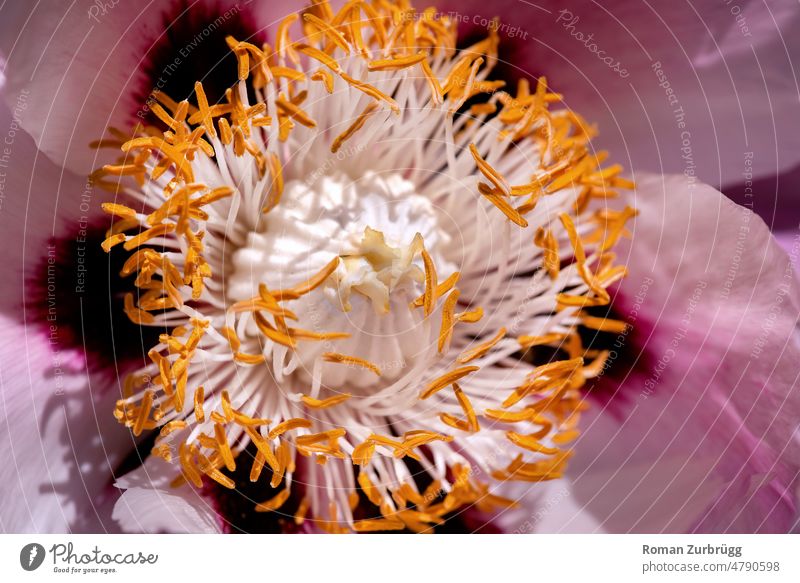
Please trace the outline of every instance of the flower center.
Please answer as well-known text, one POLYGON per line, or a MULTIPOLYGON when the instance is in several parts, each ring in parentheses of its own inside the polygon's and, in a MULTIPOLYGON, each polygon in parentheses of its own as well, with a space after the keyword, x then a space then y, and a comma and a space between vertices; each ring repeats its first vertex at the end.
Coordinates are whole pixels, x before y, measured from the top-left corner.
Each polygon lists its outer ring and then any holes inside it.
POLYGON ((165 330, 148 354, 149 363, 127 378, 113 414, 136 435, 160 428, 152 454, 174 465, 173 486, 202 488, 209 480, 233 490, 239 464, 249 467, 251 483, 268 474, 270 487, 254 512, 279 512, 300 483, 305 493, 294 516, 297 525, 312 516, 317 527, 330 532, 390 530, 431 531, 457 509, 473 505, 486 510, 513 505, 473 473, 496 480, 544 481, 562 476, 583 405, 582 385, 601 373, 610 352, 583 350, 576 326, 605 329, 615 326, 584 311, 610 302, 608 287, 625 275, 611 250, 635 211, 596 208, 632 184, 588 146, 593 127, 560 105, 542 77, 534 88, 522 80, 513 95, 488 76, 497 59, 498 32, 464 50, 456 51, 456 21, 438 18, 434 7, 417 14, 406 2, 347 3, 337 12, 324 0, 280 23, 272 47, 227 38, 238 62, 238 82, 220 103, 210 103, 200 81, 192 103, 158 95, 151 111, 167 129, 136 127, 131 137, 119 131, 97 145, 118 147, 124 155, 92 176, 116 196, 102 208, 117 219, 102 246, 107 252, 118 245, 131 252, 120 275, 137 275, 123 307, 132 321, 165 330), (512 357, 520 348, 556 347, 570 358, 530 364, 512 357), (334 168, 319 163, 344 147, 359 152, 334 168), (295 24, 301 25, 303 39, 292 40, 295 24))
MULTIPOLYGON (((427 354, 431 337, 423 316, 410 305, 424 290, 425 277, 421 253, 423 245, 443 275, 450 275, 456 268, 437 252, 449 241, 449 235, 438 226, 436 211, 429 199, 415 193, 412 184, 397 173, 384 175, 368 172, 354 180, 341 173, 323 177, 315 182, 291 180, 286 184, 282 202, 247 236, 245 245, 233 253, 233 269, 227 281, 227 294, 236 302, 257 296, 262 284, 270 290, 289 288, 311 278, 337 257, 341 259, 336 269, 316 289, 296 300, 293 305, 297 327, 322 334, 332 331, 349 335, 323 342, 299 344, 283 374, 294 372, 304 381, 313 379, 313 363, 325 352, 359 355, 377 366, 382 372, 379 383, 374 373, 362 367, 325 363, 319 373, 324 384, 332 388, 378 388, 396 379, 422 355, 427 354)), ((242 338, 258 341, 262 336, 255 322, 251 319, 242 338)))

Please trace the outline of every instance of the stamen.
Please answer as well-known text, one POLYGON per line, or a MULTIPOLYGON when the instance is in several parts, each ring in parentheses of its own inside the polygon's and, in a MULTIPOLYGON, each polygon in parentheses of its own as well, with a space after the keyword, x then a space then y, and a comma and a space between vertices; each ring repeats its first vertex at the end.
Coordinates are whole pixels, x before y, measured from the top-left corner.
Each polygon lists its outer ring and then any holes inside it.
POLYGON ((298 339, 316 341, 332 340, 345 339, 351 337, 351 333, 329 332, 316 332, 290 327, 288 330, 290 337, 298 339))
POLYGON ((450 294, 444 303, 442 314, 442 322, 438 342, 438 351, 442 353, 452 334, 454 323, 454 310, 459 297, 460 292, 455 288, 450 294))
POLYGON ((555 342, 559 342, 565 338, 568 335, 564 333, 550 333, 538 336, 531 336, 525 335, 518 337, 519 344, 524 348, 528 348, 539 345, 547 345, 555 342))
POLYGON ((368 63, 368 70, 373 71, 394 70, 398 70, 410 67, 426 60, 427 56, 423 51, 414 55, 395 57, 384 59, 375 60, 368 63))
POLYGON ((276 104, 280 110, 293 119, 297 121, 301 124, 309 128, 313 128, 317 125, 315 121, 309 117, 307 113, 290 101, 286 100, 284 97, 280 97, 276 100, 276 104))
POLYGON ((109 252, 113 247, 126 241, 126 235, 122 234, 116 234, 107 238, 101 245, 104 251, 109 252))
POLYGON ((484 314, 483 310, 480 306, 475 309, 458 313, 454 317, 455 321, 460 322, 471 323, 475 323, 481 320, 484 314))
POLYGON ((368 439, 355 447, 351 455, 351 458, 354 464, 364 467, 368 465, 375 451, 375 443, 371 440, 368 439))
POLYGON ((150 390, 144 392, 144 394, 133 428, 133 433, 137 436, 141 434, 145 426, 145 424, 149 416, 153 402, 154 396, 154 392, 150 390))
POLYGON ((307 429, 311 427, 311 422, 302 418, 292 418, 281 423, 269 432, 269 439, 274 439, 289 431, 302 428, 307 429))
POLYGON ((196 421, 201 424, 205 419, 205 415, 203 407, 204 401, 204 390, 202 385, 195 390, 194 397, 194 410, 196 421))
POLYGON ((510 194, 510 187, 504 178, 491 166, 483 159, 474 143, 470 143, 469 149, 478 168, 483 175, 494 184, 495 188, 507 195, 510 194))
POLYGON ((307 22, 312 23, 320 29, 328 38, 348 55, 350 54, 349 46, 346 40, 342 34, 327 22, 310 13, 307 12, 303 14, 303 19, 307 22))
POLYGON ((342 74, 341 68, 337 62, 330 55, 311 46, 303 44, 297 46, 297 48, 300 52, 321 63, 337 74, 342 74))
POLYGON ((315 81, 321 81, 324 85, 328 94, 332 94, 334 89, 334 79, 332 74, 328 70, 324 69, 320 69, 311 75, 311 79, 315 81))
POLYGON ((463 410, 466 417, 466 421, 458 419, 447 413, 440 414, 441 421, 450 426, 463 431, 472 432, 478 432, 480 428, 475 412, 468 398, 463 392, 457 383, 453 383, 453 391, 463 410))
POLYGON ((295 441, 298 451, 305 456, 310 456, 316 454, 330 455, 335 457, 344 458, 344 454, 341 450, 338 441, 342 437, 347 433, 344 429, 339 428, 314 434, 298 436, 295 441))
POLYGON ((434 104, 439 105, 443 102, 443 91, 438 79, 437 79, 426 59, 421 60, 422 69, 430 88, 432 100, 434 104))
POLYGON ((258 512, 270 512, 278 510, 286 503, 290 495, 290 489, 285 488, 272 498, 264 502, 258 504, 254 509, 258 512))
POLYGON ((595 317, 584 314, 580 316, 583 325, 589 328, 604 332, 619 334, 625 332, 628 328, 628 323, 622 321, 605 318, 595 317))
POLYGON ((427 250, 423 248, 422 255, 425 271, 425 290, 422 296, 423 300, 422 304, 424 308, 424 313, 426 317, 432 314, 438 284, 437 274, 433 262, 427 250))
POLYGON ((343 393, 345 394, 338 395, 325 399, 321 400, 304 395, 302 397, 303 403, 312 408, 319 409, 328 408, 341 403, 349 399, 352 395, 348 393, 343 393))
POLYGON ((380 531, 403 530, 405 527, 405 523, 399 519, 387 518, 383 518, 379 519, 366 519, 355 522, 353 527, 356 532, 373 532, 380 531))
POLYGON ((152 324, 155 320, 154 316, 148 312, 139 308, 134 305, 133 297, 133 293, 126 293, 124 297, 124 312, 132 322, 142 325, 152 324))
POLYGON ((328 352, 322 354, 323 361, 334 363, 338 363, 360 367, 369 370, 379 377, 382 374, 381 369, 376 365, 364 359, 354 356, 350 356, 338 353, 328 352))
POLYGON ((244 427, 245 431, 253 443, 264 458, 265 463, 270 466, 273 472, 278 472, 280 469, 280 465, 276 456, 265 439, 257 431, 250 427, 244 427))
POLYGON ((531 451, 548 455, 553 455, 558 454, 561 450, 542 445, 536 437, 523 435, 513 432, 507 432, 507 438, 513 443, 518 446, 531 451))
POLYGON ((175 420, 168 423, 162 427, 159 433, 159 437, 165 437, 172 433, 186 428, 188 425, 185 421, 181 420, 175 420))
POLYGON ((304 282, 286 290, 278 290, 272 295, 279 301, 286 299, 295 299, 307 294, 322 284, 339 266, 340 258, 337 256, 332 260, 318 273, 304 282))
POLYGON ((309 502, 307 498, 303 498, 300 503, 298 509, 295 514, 294 519, 295 524, 299 526, 303 524, 307 513, 310 506, 309 502))
MULTIPOLYGON (((439 298, 448 293, 455 286, 460 276, 460 272, 454 272, 443 282, 436 287, 433 296, 432 302, 435 302, 439 298)), ((412 305, 415 307, 424 307, 424 294, 416 298, 412 305)))
POLYGON ((472 462, 499 480, 543 481, 561 476, 569 456, 565 446, 577 437, 584 383, 609 367, 609 351, 585 350, 578 328, 624 333, 626 323, 589 315, 583 307, 609 303, 608 287, 626 274, 610 249, 628 233, 626 226, 636 210, 591 209, 633 184, 588 145, 596 129, 563 105, 541 76, 534 91, 522 80, 513 94, 487 75, 498 58, 498 32, 458 53, 457 22, 430 9, 418 13, 405 3, 350 0, 335 12, 327 1, 315 0, 302 16, 291 15, 278 26, 274 48, 225 38, 237 61, 238 83, 226 91, 224 103, 210 104, 200 82, 195 84, 195 105, 155 92, 154 115, 164 127, 136 126, 131 133, 115 130, 92 146, 121 148, 121 159, 91 174, 96 184, 128 203, 107 202, 101 208, 114 219, 101 248, 121 246, 130 253, 119 275, 133 276, 135 291, 124 295, 124 313, 137 324, 165 326, 144 367, 126 379, 113 415, 136 435, 158 430, 151 454, 175 465, 173 485, 237 487, 231 475, 251 441, 256 451, 249 468, 249 481, 257 483, 267 466, 272 496, 255 508, 263 512, 280 510, 288 500, 298 455, 305 456, 309 494, 301 499, 294 520, 301 525, 310 515, 325 532, 403 530, 429 533, 451 513, 467 505, 489 512, 515 506, 472 475, 472 462), (491 254, 485 290, 470 272, 459 290, 459 263, 470 269, 484 260, 468 215, 461 212, 456 178, 474 180, 477 192, 519 227, 536 226, 532 248, 513 256, 491 254), (497 318, 516 313, 520 349, 549 345, 569 357, 529 369, 524 379, 494 392, 463 380, 483 366, 508 366, 498 347, 515 348, 497 318), (306 175, 307 162, 328 145, 334 154, 355 138, 360 154, 337 161, 355 181, 326 166, 306 175), (538 310, 509 310, 495 291, 522 288, 522 275, 534 273, 536 284, 527 291, 538 310), (364 357, 384 354, 383 338, 399 351, 397 364, 382 368, 364 357), (479 416, 514 428, 471 441, 468 434, 480 432, 479 416), (430 484, 422 494, 406 471, 413 459, 429 474, 430 484), (305 281, 280 290, 274 282, 299 281, 322 256, 331 260, 305 281), (459 234, 447 232, 451 223, 469 235, 463 258, 454 250, 459 234), (422 401, 440 392, 434 417, 421 415, 422 401), (291 41, 288 29, 300 19, 306 44, 291 41), (406 160, 411 171, 383 176, 394 160, 406 160), (538 204, 555 193, 558 221, 538 204), (468 329, 486 315, 495 335, 468 329), (510 146, 534 153, 533 163, 525 167, 510 146), (491 459, 484 453, 497 435, 505 443, 491 459), (235 377, 246 381, 230 394, 219 386, 235 377), (388 219, 374 207, 382 196, 391 206, 388 219), (409 245, 393 224, 417 234, 409 245), (320 487, 340 494, 319 497, 310 489, 320 487), (353 119, 346 125, 329 112, 344 112, 353 119), (382 157, 374 172, 365 172, 374 156, 382 157), (287 417, 313 408, 314 418, 287 417), (432 168, 442 179, 422 179, 432 168), (354 291, 371 301, 349 301, 354 291), (307 385, 307 394, 283 388, 307 385), (364 511, 362 493, 375 508, 364 511), (417 130, 426 140, 407 141, 417 130), (386 436, 372 431, 389 426, 386 436), (383 103, 397 115, 385 115, 383 103))
POLYGON ((465 376, 480 369, 480 367, 476 366, 467 366, 458 368, 446 373, 430 383, 420 395, 420 399, 426 399, 447 386, 459 380, 465 376))
POLYGON ((371 115, 378 110, 378 105, 375 103, 370 103, 359 115, 353 123, 341 134, 335 138, 331 146, 331 152, 336 153, 344 142, 348 139, 360 129, 361 129, 371 115))
POLYGON ((513 222, 523 228, 527 228, 528 224, 527 220, 504 198, 500 195, 493 193, 482 193, 485 198, 494 205, 513 222))
POLYGON ((484 415, 492 420, 509 423, 516 423, 526 421, 530 421, 535 415, 535 411, 529 408, 527 408, 520 411, 512 411, 488 409, 484 411, 484 415))
POLYGON ((195 83, 195 93, 198 104, 198 108, 201 118, 202 125, 206 131, 212 138, 217 136, 213 121, 213 117, 209 109, 208 101, 201 83, 199 81, 195 83))
POLYGON ((123 205, 114 203, 103 203, 101 206, 102 210, 108 214, 121 218, 128 219, 136 219, 137 215, 135 211, 123 205))
POLYGON ((560 260, 558 244, 551 230, 547 230, 539 226, 534 238, 534 243, 539 247, 543 249, 543 266, 547 271, 551 279, 555 280, 558 276, 560 269, 561 260, 560 260))
POLYGON ((289 44, 288 30, 299 18, 298 14, 294 13, 287 16, 279 25, 276 33, 275 48, 275 52, 283 59, 286 55, 286 51, 289 44))
POLYGON ((342 72, 340 74, 341 78, 353 87, 378 100, 381 100, 387 103, 395 114, 400 114, 400 108, 396 101, 370 84, 359 81, 342 72))
POLYGON ((463 353, 458 357, 457 362, 461 364, 465 364, 474 360, 480 358, 486 354, 504 338, 506 334, 506 330, 503 326, 493 338, 463 353))
POLYGON ((261 472, 265 463, 265 457, 259 450, 255 456, 252 464, 250 473, 249 478, 251 482, 256 482, 259 480, 261 472))

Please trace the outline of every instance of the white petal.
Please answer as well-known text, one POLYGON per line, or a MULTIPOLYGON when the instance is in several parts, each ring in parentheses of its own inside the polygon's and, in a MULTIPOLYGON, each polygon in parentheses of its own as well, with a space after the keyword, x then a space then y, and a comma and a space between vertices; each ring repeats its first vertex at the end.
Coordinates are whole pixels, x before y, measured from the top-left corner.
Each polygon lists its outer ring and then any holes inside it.
POLYGON ((114 508, 113 517, 125 532, 163 533, 193 533, 212 534, 221 532, 219 520, 209 501, 187 485, 176 488, 169 487, 169 483, 175 476, 175 471, 161 460, 149 458, 143 466, 125 475, 117 481, 116 486, 124 490, 114 508))

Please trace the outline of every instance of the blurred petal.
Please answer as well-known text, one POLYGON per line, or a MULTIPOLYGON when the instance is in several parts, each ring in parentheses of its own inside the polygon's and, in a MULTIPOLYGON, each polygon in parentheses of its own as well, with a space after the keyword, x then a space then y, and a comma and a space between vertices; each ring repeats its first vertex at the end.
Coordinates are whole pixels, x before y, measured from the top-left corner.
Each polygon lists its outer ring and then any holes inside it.
MULTIPOLYGON (((226 33, 251 36, 288 12, 283 2, 250 2, 243 5, 232 0, 212 0, 177 2, 154 0, 147 5, 125 2, 107 6, 102 3, 65 3, 54 0, 44 0, 33 5, 28 3, 5 3, 0 10, 0 51, 6 59, 7 101, 10 105, 23 96, 28 110, 21 122, 44 152, 55 161, 84 174, 100 165, 88 143, 103 136, 108 126, 127 129, 146 114, 145 101, 155 87, 173 94, 189 81, 214 79, 217 73, 235 71, 235 67, 215 66, 230 53, 224 41, 226 33)), ((189 96, 175 94, 177 100, 189 96)))
POLYGON ((797 3, 790 0, 694 3, 677 9, 671 4, 656 5, 626 0, 600 6, 592 0, 573 0, 565 4, 548 0, 532 3, 515 0, 503 0, 489 4, 475 0, 440 0, 436 3, 442 13, 455 11, 464 31, 484 27, 495 14, 510 27, 500 30, 501 56, 510 60, 509 76, 546 75, 551 86, 564 94, 565 104, 599 125, 600 135, 595 145, 610 150, 616 160, 638 170, 696 174, 703 181, 716 186, 739 182, 746 169, 746 156, 751 152, 753 176, 773 175, 800 162, 800 138, 788 120, 800 119, 797 79, 791 63, 800 55, 800 40, 794 32, 800 19, 797 3), (504 55, 503 44, 511 45, 504 55))
POLYGON ((0 150, 0 227, 4 237, 4 277, 0 283, 0 310, 4 305, 12 306, 15 311, 22 305, 23 281, 23 265, 30 266, 46 258, 48 241, 62 232, 65 224, 76 224, 81 215, 79 198, 84 191, 86 180, 56 165, 40 152, 30 136, 22 129, 18 115, 20 111, 13 111, 0 101, 0 127, 8 129, 0 150))
POLYGON ((790 231, 797 234, 800 224, 800 198, 796 195, 800 190, 800 164, 773 176, 767 176, 753 179, 743 173, 740 183, 725 186, 723 190, 724 194, 735 202, 752 209, 761 216, 774 233, 781 231, 790 231))
POLYGON ((631 370, 619 389, 631 404, 621 416, 598 410, 587 416, 584 436, 576 445, 576 457, 570 470, 579 497, 609 531, 659 531, 789 532, 797 518, 797 478, 800 465, 800 398, 796 390, 800 352, 796 327, 800 310, 798 287, 789 259, 772 238, 763 222, 749 211, 730 202, 712 188, 675 177, 639 176, 635 204, 640 210, 626 254, 630 275, 622 285, 618 311, 634 316, 635 324, 652 331, 639 354, 642 365, 631 370))
POLYGON ((551 533, 590 533, 603 532, 602 526, 591 512, 587 511, 580 500, 576 497, 573 484, 568 479, 560 479, 548 482, 536 483, 507 482, 499 486, 498 493, 518 502, 518 506, 499 513, 493 521, 494 525, 499 528, 501 532, 513 534, 551 533))
POLYGON ((774 236, 777 242, 788 255, 792 263, 795 273, 798 274, 798 261, 800 254, 800 232, 796 231, 779 231, 774 233, 774 236))

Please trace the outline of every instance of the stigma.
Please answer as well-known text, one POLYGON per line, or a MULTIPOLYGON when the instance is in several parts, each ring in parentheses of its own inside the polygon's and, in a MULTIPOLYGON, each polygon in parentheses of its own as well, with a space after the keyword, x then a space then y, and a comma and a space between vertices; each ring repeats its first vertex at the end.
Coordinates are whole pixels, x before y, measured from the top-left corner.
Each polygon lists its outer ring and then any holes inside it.
MULTIPOLYGON (((427 354, 425 348, 432 342, 432 328, 412 302, 424 292, 425 277, 422 250, 435 260, 447 276, 457 272, 454 264, 446 258, 449 240, 447 230, 439 226, 439 214, 429 199, 414 192, 412 183, 394 171, 383 175, 368 170, 358 177, 337 172, 313 182, 294 179, 286 183, 284 202, 267 214, 247 235, 245 244, 233 252, 227 292, 230 299, 243 302, 259 296, 259 289, 276 290, 291 287, 309 279, 338 257, 338 262, 317 289, 292 301, 292 309, 298 328, 327 334, 326 342, 298 342, 274 374, 283 375, 286 368, 317 390, 323 379, 328 386, 348 386, 368 392, 394 380, 427 354), (381 371, 380 378, 364 367, 338 365, 332 361, 318 361, 322 353, 334 351, 359 356, 374 363, 381 371), (335 331, 347 331, 336 336, 335 331)), ((257 341, 261 336, 257 321, 251 319, 240 337, 257 341)))

